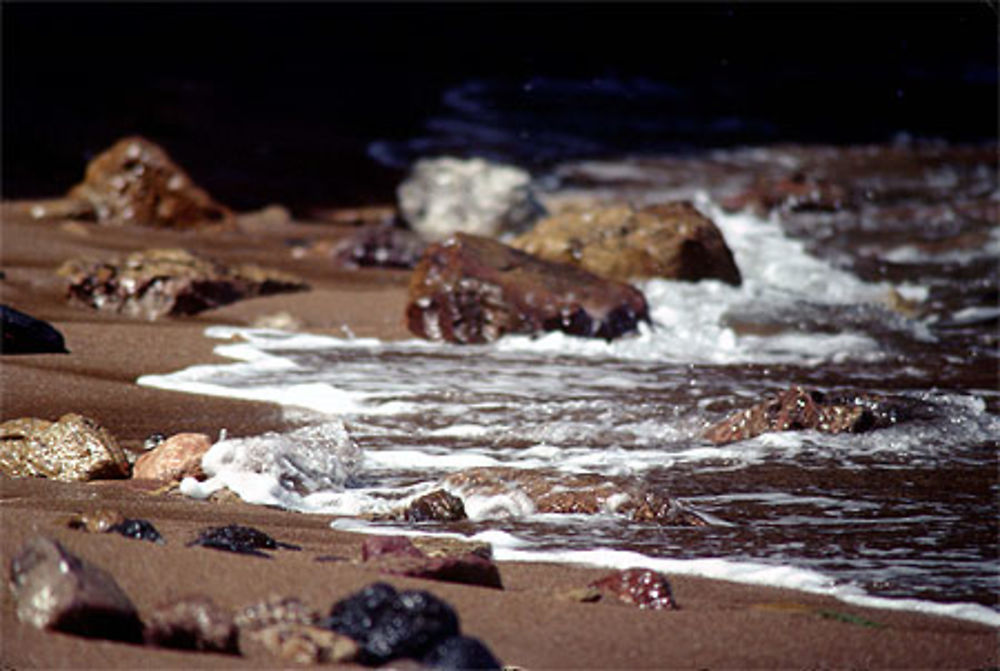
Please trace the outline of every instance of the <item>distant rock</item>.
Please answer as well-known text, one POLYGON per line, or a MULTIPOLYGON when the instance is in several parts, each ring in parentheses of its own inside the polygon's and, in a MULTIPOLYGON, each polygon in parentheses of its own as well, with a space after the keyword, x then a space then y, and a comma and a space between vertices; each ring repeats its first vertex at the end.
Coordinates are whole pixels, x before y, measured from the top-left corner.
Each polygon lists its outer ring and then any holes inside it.
POLYGON ((132 136, 121 140, 92 160, 87 166, 84 181, 71 189, 69 198, 89 202, 99 223, 112 226, 135 225, 168 228, 188 229, 208 225, 232 224, 234 220, 232 212, 212 199, 205 191, 195 185, 185 171, 175 164, 161 147, 142 137, 132 136))
POLYGON ((199 433, 180 433, 170 437, 151 450, 139 456, 133 467, 132 475, 133 479, 148 479, 169 482, 179 481, 186 477, 203 478, 204 474, 201 468, 201 457, 212 447, 212 441, 207 435, 199 433))
POLYGON ((418 263, 427 243, 413 231, 390 224, 391 225, 369 225, 360 228, 338 243, 332 251, 333 258, 340 265, 350 268, 384 268, 411 269, 418 263))
POLYGON ((660 610, 677 608, 669 583, 663 574, 647 569, 634 568, 615 572, 591 583, 589 587, 598 591, 603 596, 609 596, 623 602, 644 609, 653 609, 660 610))
POLYGON ((93 533, 117 533, 128 538, 148 541, 160 544, 165 542, 161 535, 152 523, 145 519, 125 518, 119 511, 104 509, 81 514, 70 519, 68 527, 78 529, 93 533))
POLYGON ((194 541, 190 542, 187 546, 200 546, 235 553, 270 558, 270 556, 262 552, 263 549, 273 550, 277 549, 302 550, 299 546, 279 541, 259 530, 252 527, 232 524, 223 526, 204 529, 194 541))
POLYGON ((544 211, 531 192, 531 176, 521 169, 476 158, 466 160, 448 157, 418 160, 405 181, 398 187, 397 194, 401 213, 419 235, 430 241, 439 241, 459 232, 492 237, 504 232, 518 232, 528 229, 544 211))
POLYGON ((6 305, 0 305, 0 354, 29 354, 52 353, 68 353, 63 335, 49 323, 35 318, 6 305))
POLYGON ((659 278, 692 281, 714 278, 738 287, 741 283, 741 275, 721 232, 714 223, 687 201, 675 201, 636 209, 628 205, 597 207, 562 213, 539 222, 533 229, 512 241, 511 246, 550 261, 574 264, 598 275, 625 282, 636 279, 659 278))
POLYGON ((18 617, 21 621, 38 628, 55 630, 87 637, 136 642, 142 641, 142 625, 134 605, 108 572, 71 553, 56 541, 43 537, 36 537, 24 545, 10 563, 10 586, 13 593, 18 617))
POLYGON ((498 568, 491 558, 486 558, 468 549, 459 549, 443 556, 430 556, 413 544, 408 538, 402 536, 376 537, 367 538, 362 547, 362 561, 386 574, 489 587, 499 589, 503 588, 498 568))
POLYGON ((10 420, 0 424, 0 473, 9 477, 41 477, 68 482, 128 477, 130 468, 126 456, 114 437, 96 421, 73 413, 62 416, 56 423, 36 418, 25 418, 10 420))
POLYGON ((419 523, 427 521, 446 522, 459 521, 467 519, 464 505, 461 499, 443 490, 438 489, 415 499, 396 515, 406 521, 419 523))
POLYGON ((930 406, 914 399, 893 398, 864 393, 825 393, 793 386, 747 409, 733 414, 712 426, 704 434, 705 438, 718 445, 749 439, 764 433, 797 430, 814 430, 826 433, 860 433, 888 427, 907 420, 929 416, 930 406))
POLYGON ((147 615, 144 639, 147 645, 188 650, 238 654, 237 631, 230 613, 218 606, 207 596, 193 596, 175 600, 157 607, 147 615))
POLYGON ((411 277, 406 317, 410 332, 427 339, 467 344, 491 342, 506 334, 528 334, 558 330, 574 335, 611 339, 636 330, 640 321, 648 321, 648 308, 643 294, 630 285, 601 278, 578 267, 545 261, 490 239, 459 233, 445 242, 430 245, 411 277))
POLYGON ((789 175, 762 177, 755 180, 751 186, 742 192, 722 200, 722 207, 730 212, 748 209, 760 215, 765 215, 775 209, 790 211, 814 211, 835 212, 849 206, 849 191, 840 185, 823 178, 812 177, 802 172, 796 172, 789 175))
POLYGON ((150 249, 106 262, 75 259, 64 264, 57 272, 69 281, 67 292, 70 299, 90 307, 131 317, 153 320, 165 316, 190 315, 252 297, 305 290, 309 287, 300 279, 291 275, 249 264, 229 266, 182 249, 150 249))

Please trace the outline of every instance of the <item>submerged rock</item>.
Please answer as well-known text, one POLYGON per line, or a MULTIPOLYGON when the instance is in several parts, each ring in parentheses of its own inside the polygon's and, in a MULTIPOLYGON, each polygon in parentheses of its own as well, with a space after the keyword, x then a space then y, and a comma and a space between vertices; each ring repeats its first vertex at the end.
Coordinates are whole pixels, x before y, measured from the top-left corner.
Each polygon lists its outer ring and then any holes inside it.
POLYGON ((226 526, 204 529, 197 538, 187 546, 201 546, 219 550, 268 558, 271 557, 259 550, 266 549, 277 549, 302 550, 299 546, 278 541, 267 534, 251 527, 232 524, 226 526))
POLYGON ((238 654, 237 631, 230 613, 216 605, 211 599, 205 596, 195 596, 180 599, 159 606, 147 616, 144 637, 146 644, 162 647, 211 652, 238 654))
POLYGON ((129 464, 123 451, 113 436, 96 421, 71 412, 55 422, 34 418, 25 418, 10 420, 0 424, 0 474, 10 477, 41 477, 68 482, 75 482, 106 478, 123 478, 129 475, 129 464))
POLYGON ((738 287, 741 283, 741 276, 732 254, 717 226, 686 200, 647 206, 637 209, 627 205, 589 208, 560 214, 541 221, 530 231, 512 241, 511 246, 553 262, 574 264, 598 275, 621 281, 646 278, 661 278, 692 281, 714 278, 738 287))
POLYGON ((133 317, 154 320, 163 316, 189 315, 252 297, 305 290, 309 287, 297 277, 249 264, 228 266, 182 249, 151 249, 106 262, 97 262, 80 259, 68 261, 57 272, 69 281, 67 292, 69 298, 89 307, 133 317))
POLYGON ((888 427, 906 420, 929 416, 930 409, 927 404, 912 399, 892 398, 864 393, 825 393, 800 387, 793 387, 747 409, 733 414, 707 429, 704 434, 705 438, 718 445, 749 439, 764 433, 798 430, 814 430, 826 433, 860 433, 888 427))
POLYGON ((610 596, 623 602, 644 609, 674 609, 678 607, 673 598, 671 589, 666 577, 661 573, 647 569, 634 568, 615 572, 591 583, 589 587, 597 590, 604 596, 610 596))
POLYGON ((336 262, 343 266, 353 268, 365 268, 369 267, 411 269, 418 263, 427 243, 412 231, 391 225, 364 226, 337 244, 332 253, 336 262))
POLYGON ((6 305, 0 305, 0 354, 68 353, 63 336, 60 332, 47 322, 35 318, 6 305))
POLYGON ((490 162, 479 158, 465 160, 448 157, 418 160, 409 176, 399 187, 397 192, 401 213, 419 235, 430 241, 439 241, 459 232, 492 237, 504 231, 525 231, 544 210, 535 199, 530 188, 531 176, 519 168, 490 162))
POLYGON ((234 220, 231 210, 216 202, 202 189, 195 185, 185 171, 175 164, 161 147, 142 137, 134 136, 123 139, 93 159, 87 166, 84 181, 69 191, 70 198, 90 203, 99 223, 107 225, 135 225, 186 229, 207 225, 231 224, 234 220))
POLYGON ((199 433, 181 433, 174 435, 158 444, 151 450, 139 456, 134 465, 132 475, 133 479, 148 479, 172 482, 181 480, 186 477, 203 478, 204 474, 201 467, 201 458, 210 448, 213 442, 207 435, 199 433))
POLYGON ((465 344, 491 342, 505 334, 528 334, 557 330, 574 335, 611 339, 636 330, 639 322, 649 320, 646 301, 641 292, 627 284, 605 279, 574 266, 548 262, 489 239, 465 234, 458 234, 445 242, 434 244, 426 250, 411 279, 406 317, 409 331, 424 338, 465 344))
POLYGON ((392 537, 373 537, 365 540, 362 546, 362 560, 386 574, 474 585, 499 589, 503 588, 498 568, 491 558, 485 557, 465 547, 460 547, 453 552, 431 556, 417 547, 407 537, 396 536, 392 537))
POLYGON ((27 543, 13 559, 10 566, 10 585, 15 599, 18 619, 38 628, 46 628, 89 637, 134 642, 142 640, 142 625, 134 605, 108 572, 72 554, 56 541, 43 537, 37 537, 27 543))

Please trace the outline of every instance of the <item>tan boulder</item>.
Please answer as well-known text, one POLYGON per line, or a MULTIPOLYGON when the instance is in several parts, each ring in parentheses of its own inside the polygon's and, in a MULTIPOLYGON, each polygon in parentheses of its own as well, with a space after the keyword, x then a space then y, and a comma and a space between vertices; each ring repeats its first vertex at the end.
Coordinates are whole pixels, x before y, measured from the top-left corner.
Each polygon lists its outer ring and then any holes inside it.
POLYGON ((172 436, 153 449, 140 456, 135 462, 132 475, 133 479, 146 479, 168 481, 178 481, 186 477, 203 477, 201 466, 202 457, 212 445, 212 441, 207 435, 199 433, 181 433, 172 436))
POLYGON ((127 477, 129 473, 129 464, 123 451, 114 437, 96 421, 71 412, 54 422, 36 418, 22 418, 0 423, 0 473, 9 477, 41 477, 68 482, 127 477))

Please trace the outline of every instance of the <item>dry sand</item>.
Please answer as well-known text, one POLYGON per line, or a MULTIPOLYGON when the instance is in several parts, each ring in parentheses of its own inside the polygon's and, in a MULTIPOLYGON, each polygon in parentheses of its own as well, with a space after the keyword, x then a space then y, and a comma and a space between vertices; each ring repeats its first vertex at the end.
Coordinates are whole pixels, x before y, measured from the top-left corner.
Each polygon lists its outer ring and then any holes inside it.
MULTIPOLYGON (((504 663, 525 668, 988 668, 1000 663, 997 630, 961 620, 863 608, 804 593, 679 576, 670 577, 680 611, 642 611, 610 603, 583 604, 556 598, 557 593, 583 586, 608 571, 546 564, 501 563, 504 591, 380 575, 359 564, 361 537, 329 529, 330 516, 298 514, 232 502, 211 503, 151 492, 128 481, 74 484, 0 478, 0 551, 5 572, 12 557, 27 539, 43 533, 111 572, 142 612, 166 600, 189 594, 207 594, 219 604, 233 609, 274 594, 298 597, 320 610, 370 582, 383 579, 400 587, 430 590, 457 608, 464 632, 482 639, 504 663), (250 524, 281 540, 302 545, 303 552, 276 551, 272 561, 185 546, 202 527, 231 523, 250 524), (69 515, 108 507, 152 521, 168 540, 161 546, 109 534, 89 534, 67 528, 69 515), (316 562, 316 557, 333 555, 344 560, 316 562)), ((173 371, 192 364, 217 361, 203 329, 214 323, 249 324, 261 316, 287 311, 311 331, 401 338, 407 272, 338 270, 322 258, 294 260, 287 239, 338 238, 350 229, 342 225, 249 222, 242 231, 218 234, 100 228, 92 224, 32 221, 9 203, 3 209, 0 301, 53 323, 64 335, 71 354, 2 357, 2 420, 29 415, 51 419, 75 411, 102 422, 129 448, 137 449, 148 434, 190 431, 243 435, 282 427, 282 413, 276 406, 146 389, 133 384, 138 375, 173 371), (252 261, 301 275, 313 286, 312 292, 253 299, 194 317, 145 323, 67 305, 55 268, 70 256, 100 256, 154 246, 181 246, 229 261, 252 261)), ((174 668, 275 666, 266 660, 174 651, 93 640, 38 630, 17 621, 11 594, 5 587, 0 605, 0 668, 174 668)))

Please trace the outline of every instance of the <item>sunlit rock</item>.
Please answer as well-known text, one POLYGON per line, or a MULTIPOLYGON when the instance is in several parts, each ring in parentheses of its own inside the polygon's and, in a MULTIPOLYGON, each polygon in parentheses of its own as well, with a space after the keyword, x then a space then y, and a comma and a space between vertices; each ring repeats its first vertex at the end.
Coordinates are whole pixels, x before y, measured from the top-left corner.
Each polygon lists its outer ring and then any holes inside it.
POLYGON ((127 477, 130 469, 126 456, 113 435, 95 421, 71 412, 54 422, 36 418, 13 419, 0 424, 0 473, 9 477, 41 477, 68 482, 127 477))
POLYGON ((634 568, 625 570, 617 571, 591 583, 589 587, 596 590, 603 596, 607 596, 640 608, 657 610, 676 609, 677 605, 673 598, 672 591, 665 575, 648 569, 634 568))
POLYGON ((201 458, 210 448, 213 442, 207 435, 199 433, 180 433, 172 436, 161 443, 152 450, 141 455, 134 464, 132 475, 133 479, 147 479, 167 481, 179 481, 185 477, 203 478, 204 474, 201 467, 201 458))

